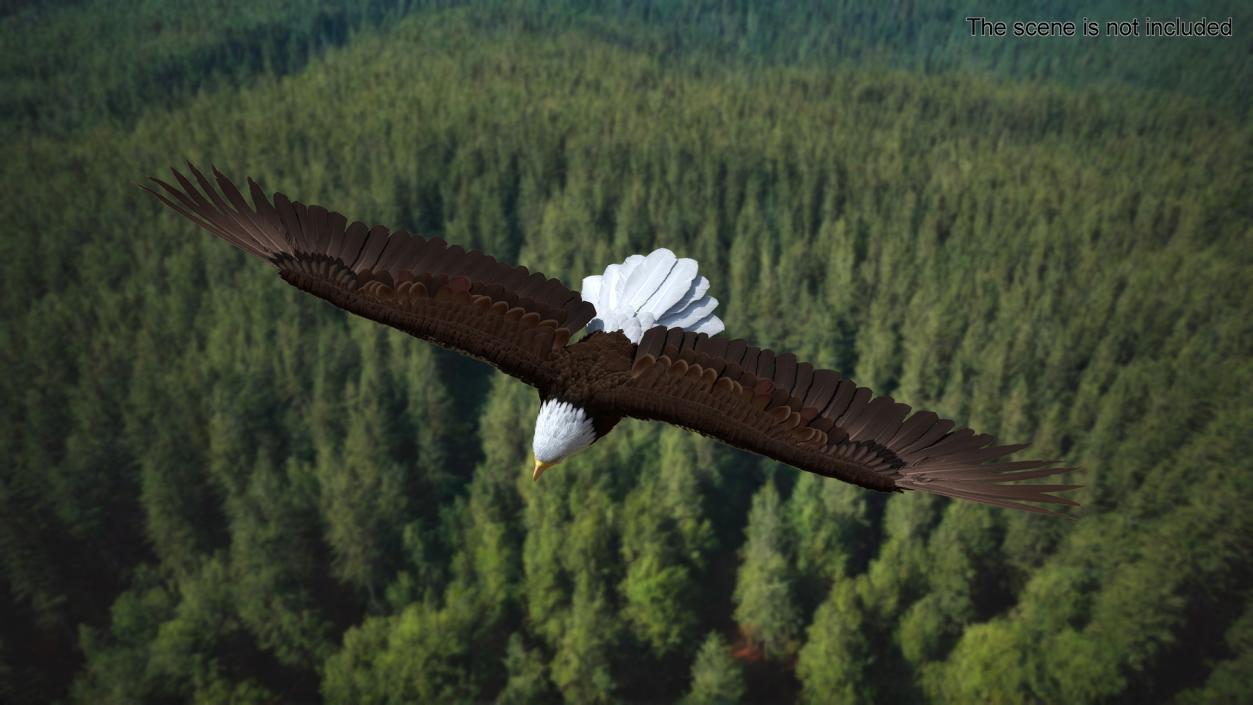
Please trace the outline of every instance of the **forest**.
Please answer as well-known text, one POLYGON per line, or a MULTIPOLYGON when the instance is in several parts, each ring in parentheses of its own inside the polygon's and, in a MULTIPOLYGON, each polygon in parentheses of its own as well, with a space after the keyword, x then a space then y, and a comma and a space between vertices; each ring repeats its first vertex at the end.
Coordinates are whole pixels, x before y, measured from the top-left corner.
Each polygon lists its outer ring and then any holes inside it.
POLYGON ((0 3, 0 185, 0 371, 0 702, 24 703, 1127 703, 1241 703, 1253 689, 1253 242, 1253 77, 1247 4, 1219 1, 1208 16, 1235 16, 1236 39, 1144 39, 1134 42, 968 38, 962 17, 1119 20, 1138 11, 1123 2, 861 3, 639 2, 234 2, 80 0, 0 3), (438 236, 577 284, 609 263, 662 245, 700 262, 729 333, 847 374, 880 393, 1081 468, 1067 517, 1038 516, 918 494, 880 494, 812 475, 673 428, 626 420, 612 436, 532 482, 529 462, 536 393, 501 373, 317 301, 158 204, 137 185, 189 160, 365 221, 438 236))

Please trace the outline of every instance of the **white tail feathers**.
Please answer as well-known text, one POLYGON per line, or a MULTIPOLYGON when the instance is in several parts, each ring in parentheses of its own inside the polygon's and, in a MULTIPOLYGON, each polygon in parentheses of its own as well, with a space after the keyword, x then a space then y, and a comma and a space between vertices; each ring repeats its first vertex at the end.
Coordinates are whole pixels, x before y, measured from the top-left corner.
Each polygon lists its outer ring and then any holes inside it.
POLYGON ((659 325, 715 335, 724 329, 723 322, 713 313, 718 303, 716 299, 706 295, 710 284, 705 277, 698 275, 697 261, 688 258, 678 259, 670 250, 661 248, 647 255, 632 255, 620 264, 609 265, 603 274, 586 277, 583 281, 582 298, 595 306, 598 315, 588 325, 588 330, 622 331, 632 342, 638 343, 645 331, 659 325))

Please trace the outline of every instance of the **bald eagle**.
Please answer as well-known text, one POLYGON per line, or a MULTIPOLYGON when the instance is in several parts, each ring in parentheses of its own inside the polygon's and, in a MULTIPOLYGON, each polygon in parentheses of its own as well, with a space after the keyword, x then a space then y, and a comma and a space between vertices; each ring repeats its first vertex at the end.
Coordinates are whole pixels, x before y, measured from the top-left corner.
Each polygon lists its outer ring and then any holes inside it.
POLYGON ((994 445, 993 437, 961 428, 927 410, 910 415, 910 407, 861 387, 838 373, 725 336, 708 283, 695 262, 663 249, 631 257, 583 280, 581 294, 552 278, 443 241, 356 222, 323 207, 295 202, 278 192, 271 198, 250 178, 251 206, 231 181, 213 168, 216 185, 190 163, 191 178, 172 169, 177 186, 153 177, 156 188, 142 187, 196 225, 273 265, 284 280, 341 308, 485 362, 538 389, 540 402, 533 440, 533 477, 599 441, 624 417, 671 423, 804 470, 880 491, 916 490, 1032 512, 1056 513, 1032 503, 1076 505, 1075 501, 1054 494, 1080 485, 1010 483, 1072 472, 1050 460, 1006 461, 1005 457, 1026 445, 994 445))

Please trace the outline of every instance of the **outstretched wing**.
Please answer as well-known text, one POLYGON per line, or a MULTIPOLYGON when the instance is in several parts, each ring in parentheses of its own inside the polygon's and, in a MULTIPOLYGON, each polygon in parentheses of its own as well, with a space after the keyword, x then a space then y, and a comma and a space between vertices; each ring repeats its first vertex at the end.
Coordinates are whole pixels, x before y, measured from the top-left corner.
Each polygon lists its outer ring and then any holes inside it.
POLYGON ((594 307, 555 279, 500 262, 483 253, 448 245, 445 241, 348 221, 343 215, 317 206, 307 206, 278 193, 270 201, 255 182, 248 180, 253 203, 251 207, 233 183, 214 168, 217 189, 198 169, 188 164, 196 183, 174 170, 177 187, 153 178, 164 192, 144 187, 168 206, 206 230, 275 266, 286 281, 339 307, 489 363, 537 387, 553 382, 552 359, 563 351, 572 333, 582 329, 595 314, 594 307))
POLYGON ((880 490, 917 490, 1026 511, 1055 513, 1025 502, 1076 505, 1075 501, 1053 495, 1080 485, 1006 484, 1074 471, 1045 460, 1006 462, 1003 458, 1026 445, 995 445, 992 437, 961 428, 927 410, 910 415, 910 407, 887 396, 873 397, 872 392, 830 370, 818 370, 790 355, 749 346, 746 342, 658 326, 646 332, 636 348, 629 382, 605 394, 604 403, 629 416, 672 423, 812 472, 880 490))

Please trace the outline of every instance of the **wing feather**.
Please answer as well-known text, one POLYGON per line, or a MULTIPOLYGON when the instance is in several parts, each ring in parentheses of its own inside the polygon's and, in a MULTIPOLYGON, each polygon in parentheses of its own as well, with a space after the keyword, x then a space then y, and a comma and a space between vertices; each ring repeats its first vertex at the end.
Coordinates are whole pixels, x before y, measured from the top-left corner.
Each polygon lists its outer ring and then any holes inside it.
POLYGON ((276 267, 285 280, 344 309, 484 361, 531 384, 548 386, 555 378, 554 360, 562 356, 572 333, 582 329, 595 314, 594 307, 558 281, 528 270, 500 263, 488 255, 449 245, 439 237, 428 239, 376 225, 371 228, 320 206, 307 206, 276 193, 271 200, 251 178, 248 182, 252 206, 232 181, 213 168, 213 181, 189 163, 190 178, 173 169, 175 185, 153 178, 158 188, 143 187, 167 206, 200 227, 276 267))
POLYGON ((628 416, 673 423, 814 473, 885 491, 916 490, 1013 509, 1049 514, 1056 513, 1037 504, 1076 506, 1074 500, 1054 494, 1077 489, 1079 485, 1024 482, 1073 472, 1051 460, 1006 461, 1006 457, 1026 447, 1022 445, 995 445, 991 436, 959 427, 929 411, 914 411, 888 396, 874 397, 871 391, 830 370, 818 370, 788 354, 778 355, 743 342, 658 326, 646 332, 636 348, 630 381, 605 393, 599 401, 628 416))

